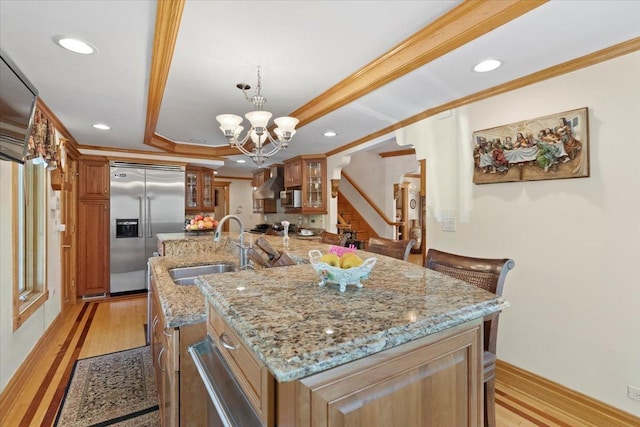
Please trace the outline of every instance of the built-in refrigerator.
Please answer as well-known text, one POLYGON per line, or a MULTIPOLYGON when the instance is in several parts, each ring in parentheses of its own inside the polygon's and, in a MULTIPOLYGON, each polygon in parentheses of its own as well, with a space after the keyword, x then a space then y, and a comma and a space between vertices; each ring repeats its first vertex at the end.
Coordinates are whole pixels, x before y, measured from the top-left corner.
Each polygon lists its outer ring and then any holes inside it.
POLYGON ((185 177, 185 167, 150 165, 111 161, 110 167, 110 294, 114 294, 146 290, 146 277, 147 262, 158 250, 156 235, 160 233, 171 233, 184 231, 185 177))

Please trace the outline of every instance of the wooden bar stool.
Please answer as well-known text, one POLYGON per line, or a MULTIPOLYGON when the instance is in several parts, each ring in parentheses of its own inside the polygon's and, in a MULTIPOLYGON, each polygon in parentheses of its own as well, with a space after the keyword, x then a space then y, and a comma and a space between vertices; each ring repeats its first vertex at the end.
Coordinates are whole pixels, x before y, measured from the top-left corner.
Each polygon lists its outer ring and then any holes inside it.
POLYGON ((347 240, 349 236, 348 234, 340 234, 332 233, 327 231, 323 231, 320 235, 321 239, 320 242, 337 246, 345 246, 347 240))
POLYGON ((376 253, 407 261, 408 259, 411 247, 415 244, 415 240, 396 240, 379 237, 370 237, 366 249, 367 251, 376 253))
MULTIPOLYGON (((425 261, 425 267, 462 280, 480 288, 501 296, 506 276, 509 271, 514 268, 515 262, 511 259, 496 259, 476 258, 448 253, 433 249, 428 249, 425 261)), ((495 414, 495 382, 496 350, 499 312, 485 318, 484 325, 483 381, 484 385, 484 426, 489 427, 495 427, 496 423, 495 414)))

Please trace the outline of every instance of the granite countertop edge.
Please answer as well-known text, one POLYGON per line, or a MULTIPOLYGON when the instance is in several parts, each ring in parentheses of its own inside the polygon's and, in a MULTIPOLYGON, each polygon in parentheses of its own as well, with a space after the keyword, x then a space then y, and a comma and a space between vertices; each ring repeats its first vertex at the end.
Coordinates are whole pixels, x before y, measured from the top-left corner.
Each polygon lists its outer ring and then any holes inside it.
POLYGON ((294 381, 365 357, 459 325, 499 311, 509 306, 508 302, 500 297, 496 299, 449 312, 444 316, 437 316, 408 326, 381 331, 307 355, 287 360, 276 357, 270 357, 265 354, 264 346, 259 343, 260 338, 248 331, 252 329, 251 325, 245 323, 225 301, 223 295, 219 294, 208 285, 206 279, 200 279, 196 283, 200 287, 206 298, 214 307, 225 321, 274 376, 277 381, 282 382, 294 381))

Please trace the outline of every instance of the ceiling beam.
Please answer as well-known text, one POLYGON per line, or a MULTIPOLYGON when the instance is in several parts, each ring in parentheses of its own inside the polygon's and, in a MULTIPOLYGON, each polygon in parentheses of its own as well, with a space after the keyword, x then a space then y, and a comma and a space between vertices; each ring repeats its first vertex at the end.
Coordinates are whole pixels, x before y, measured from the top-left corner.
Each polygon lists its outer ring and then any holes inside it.
POLYGON ((446 103, 423 111, 415 115, 360 138, 326 153, 327 158, 358 146, 372 140, 383 136, 407 126, 445 111, 456 108, 515 90, 552 78, 619 57, 640 50, 640 37, 635 38, 601 50, 548 68, 531 74, 493 87, 446 103))
MULTIPOLYGON (((549 0, 468 0, 415 34, 319 96, 289 115, 300 119, 299 128, 341 107, 430 62, 545 3, 549 0)), ((239 150, 229 147, 201 147, 173 142, 155 133, 163 95, 179 30, 185 0, 158 1, 149 88, 144 143, 162 150, 186 155, 219 157, 239 154, 239 150)))
POLYGON ((387 52, 289 115, 299 119, 299 128, 347 104, 436 59, 514 19, 521 16, 547 2, 547 0, 532 0, 528 1, 514 0, 470 0, 464 2, 387 52))
POLYGON ((144 144, 168 151, 169 146, 157 146, 153 138, 157 124, 159 114, 177 38, 181 21, 185 0, 174 0, 172 1, 157 1, 157 7, 154 38, 147 104, 147 111, 145 127, 144 144))

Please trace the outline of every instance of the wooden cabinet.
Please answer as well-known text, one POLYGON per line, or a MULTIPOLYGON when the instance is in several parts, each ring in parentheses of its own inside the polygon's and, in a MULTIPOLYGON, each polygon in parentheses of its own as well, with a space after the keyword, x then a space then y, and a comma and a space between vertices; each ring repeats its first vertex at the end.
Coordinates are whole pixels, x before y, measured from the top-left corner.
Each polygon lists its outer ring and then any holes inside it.
POLYGON ((398 426, 481 426, 483 421, 482 366, 482 319, 477 319, 372 355, 291 382, 276 382, 265 367, 220 315, 212 304, 207 303, 207 331, 233 374, 235 379, 265 426, 368 426, 375 427, 398 426))
POLYGON ((80 200, 78 207, 78 223, 79 227, 78 240, 78 269, 77 273, 78 281, 77 288, 78 296, 104 294, 109 292, 109 246, 109 225, 110 221, 109 200, 80 200))
POLYGON ((284 183, 285 187, 300 187, 302 184, 302 166, 303 162, 299 159, 293 159, 290 161, 285 162, 284 171, 285 169, 285 178, 284 183))
POLYGON ((277 425, 350 426, 368 426, 375 427, 398 426, 481 426, 483 421, 482 390, 481 324, 479 319, 338 367, 292 382, 277 384, 277 425))
POLYGON ((261 361, 248 349, 210 303, 207 303, 207 333, 212 338, 225 361, 232 372, 237 382, 253 407, 264 426, 270 427, 274 426, 275 418, 275 380, 261 361))
POLYGON ((91 159, 82 159, 79 164, 79 175, 78 179, 79 187, 79 199, 96 199, 98 200, 109 199, 110 178, 109 173, 109 164, 107 158, 93 158, 91 159))
POLYGON ((213 170, 206 168, 187 167, 185 175, 185 211, 188 213, 208 213, 213 212, 215 208, 214 203, 214 174, 213 170))
POLYGON ((152 277, 149 291, 151 330, 150 342, 159 397, 160 416, 163 426, 168 427, 205 425, 206 413, 206 402, 203 398, 207 393, 197 371, 192 359, 188 353, 188 346, 203 339, 205 335, 205 322, 182 326, 178 328, 167 327, 155 284, 152 277))
POLYGON ((326 157, 319 155, 311 156, 299 156, 289 160, 285 161, 284 173, 285 177, 284 180, 286 189, 300 189, 302 197, 302 207, 298 208, 287 208, 286 213, 306 213, 327 214, 326 203, 327 192, 326 181, 326 157))
MULTIPOLYGON (((259 199, 253 198, 253 213, 277 213, 276 199, 259 199)), ((253 172, 252 185, 254 189, 256 189, 270 178, 270 170, 266 168, 262 168, 257 170, 253 172)))
POLYGON ((107 158, 97 157, 80 159, 78 167, 78 186, 79 190, 78 211, 78 231, 77 288, 77 296, 104 294, 109 293, 109 259, 110 241, 109 237, 110 221, 109 178, 109 164, 107 158))

